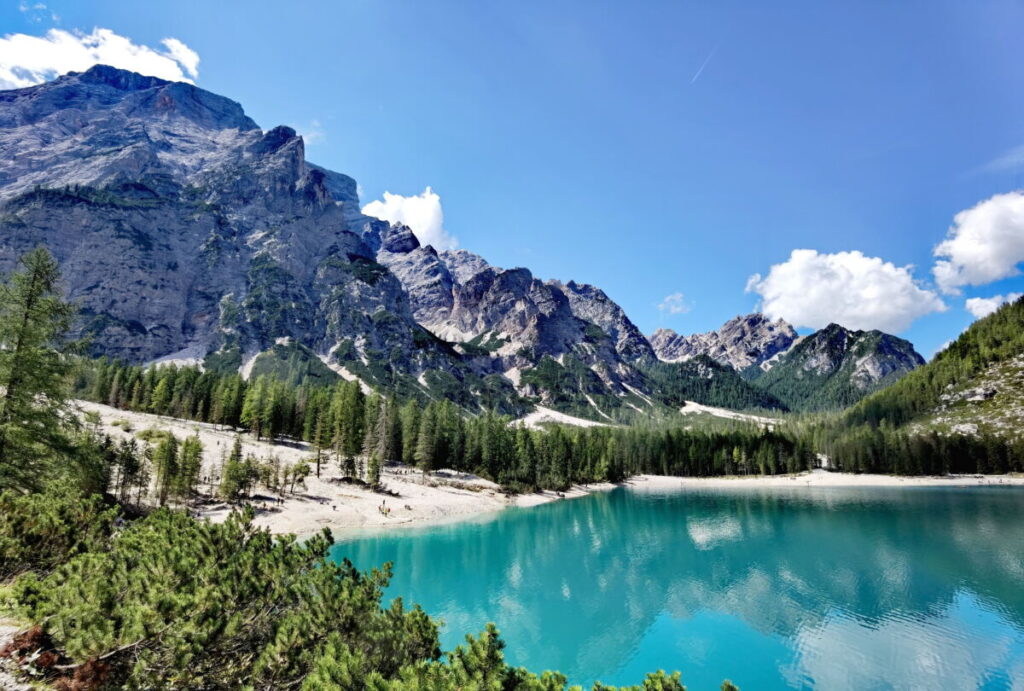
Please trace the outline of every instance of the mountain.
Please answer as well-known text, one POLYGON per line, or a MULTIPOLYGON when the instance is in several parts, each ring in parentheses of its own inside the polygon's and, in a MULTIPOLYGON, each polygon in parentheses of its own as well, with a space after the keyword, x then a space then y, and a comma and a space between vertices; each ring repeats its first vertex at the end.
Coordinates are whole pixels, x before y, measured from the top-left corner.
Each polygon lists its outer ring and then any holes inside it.
POLYGON ((648 341, 618 305, 596 286, 537 278, 525 267, 501 268, 466 250, 442 251, 421 244, 411 229, 362 214, 355 179, 307 162, 302 137, 283 125, 264 132, 235 102, 197 87, 101 66, 36 86, 0 93, 0 270, 11 270, 20 254, 42 243, 60 262, 69 296, 82 308, 78 330, 94 353, 133 362, 196 363, 222 372, 265 373, 291 380, 359 379, 368 387, 425 400, 447 397, 470 411, 494 409, 518 415, 539 404, 598 421, 628 421, 638 416, 671 415, 684 399, 721 407, 799 409, 852 400, 909 369, 901 349, 882 340, 874 358, 860 346, 850 348, 865 362, 827 365, 782 354, 802 343, 790 325, 755 314, 733 319, 716 332, 686 337, 661 329, 648 341))
POLYGON ((517 399, 511 385, 486 363, 463 357, 417 324, 402 284, 374 258, 387 223, 361 215, 354 179, 307 163, 302 138, 285 126, 263 132, 234 102, 192 86, 100 66, 37 86, 0 93, 0 269, 9 270, 19 255, 44 243, 60 262, 70 297, 82 307, 81 335, 88 336, 94 352, 139 363, 158 359, 207 363, 223 369, 250 370, 257 356, 284 342, 297 344, 306 358, 317 358, 338 375, 408 393, 430 394, 431 380, 455 380, 463 391, 504 406, 517 399))
POLYGON ((650 336, 650 343, 659 359, 668 362, 686 361, 700 355, 705 355, 721 364, 730 366, 739 372, 762 365, 789 348, 799 337, 794 328, 783 320, 772 321, 760 313, 734 317, 716 331, 685 336, 668 329, 659 329, 650 336))
POLYGON ((852 331, 836 324, 830 325, 798 341, 787 351, 777 356, 768 368, 757 372, 750 381, 780 399, 793 410, 818 410, 843 408, 856 402, 865 396, 896 381, 925 362, 908 341, 879 331, 852 331))
POLYGON ((894 381, 925 362, 908 341, 877 331, 852 331, 834 324, 805 337, 799 336, 793 327, 782 319, 771 321, 761 313, 734 317, 716 331, 685 336, 666 329, 658 329, 650 338, 651 347, 662 362, 679 363, 705 357, 733 369, 766 394, 766 401, 775 401, 781 407, 796 410, 842 409, 894 381))
MULTIPOLYGON (((93 353, 133 362, 198 363, 215 370, 273 374, 289 379, 357 378, 370 387, 426 400, 446 396, 469 410, 497 409, 518 415, 538 403, 600 421, 670 411, 675 398, 661 395, 643 367, 657 361, 651 346, 618 305, 596 286, 537 279, 527 268, 500 268, 465 250, 439 252, 420 243, 409 228, 362 215, 354 179, 306 161, 303 139, 287 126, 263 131, 235 102, 195 87, 102 66, 36 86, 0 93, 0 270, 11 270, 20 254, 42 243, 60 262, 69 296, 82 308, 77 333, 86 337, 93 353)), ((704 404, 724 405, 706 384, 704 404)), ((696 376, 683 367, 658 378, 696 376)), ((754 400, 761 394, 747 391, 736 400, 754 400)))
POLYGON ((643 407, 651 404, 647 399, 653 392, 636 364, 655 359, 649 343, 616 303, 594 286, 538 280, 527 268, 504 269, 490 265, 482 258, 465 250, 438 252, 431 246, 421 246, 409 229, 398 227, 385 237, 376 259, 396 275, 409 295, 416 320, 439 338, 456 343, 461 353, 488 355, 497 368, 527 396, 538 397, 547 405, 568 397, 576 408, 593 408, 599 415, 624 405, 643 407))
POLYGON ((890 386, 866 398, 843 414, 842 423, 851 429, 864 424, 876 426, 885 420, 890 426, 940 434, 989 435, 1017 441, 1024 441, 1024 297, 976 322, 928 363, 890 386))

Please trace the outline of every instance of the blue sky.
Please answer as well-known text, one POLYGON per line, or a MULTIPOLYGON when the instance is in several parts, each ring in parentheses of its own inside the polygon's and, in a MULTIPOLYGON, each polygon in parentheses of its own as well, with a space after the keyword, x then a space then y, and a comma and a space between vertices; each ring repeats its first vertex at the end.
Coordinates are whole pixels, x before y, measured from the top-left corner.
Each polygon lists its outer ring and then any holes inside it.
POLYGON ((1024 279, 1013 275, 1024 256, 1024 195, 1010 194, 1024 186, 1024 7, 1020 2, 786 3, 432 2, 167 3, 51 2, 6 2, 0 10, 0 34, 40 36, 55 28, 85 35, 99 27, 166 54, 162 39, 175 38, 200 56, 195 83, 239 101, 264 128, 286 123, 306 134, 309 159, 357 178, 366 204, 388 192, 412 197, 430 187, 443 206, 444 228, 462 246, 501 266, 527 266, 539 277, 595 283, 617 301, 646 333, 662 325, 684 333, 707 330, 759 306, 809 328, 826 319, 899 331, 927 356, 973 321, 965 300, 1024 292, 1024 279), (957 223, 941 285, 936 285, 934 248, 943 241, 957 213, 985 203, 957 223))

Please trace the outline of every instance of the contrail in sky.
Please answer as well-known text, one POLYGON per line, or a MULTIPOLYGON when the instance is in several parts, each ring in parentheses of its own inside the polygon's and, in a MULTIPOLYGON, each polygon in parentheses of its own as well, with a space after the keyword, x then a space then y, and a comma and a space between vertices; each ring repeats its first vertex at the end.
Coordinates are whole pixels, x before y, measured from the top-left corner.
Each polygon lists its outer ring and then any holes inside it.
POLYGON ((690 84, 694 84, 698 79, 717 51, 719 46, 717 44, 708 55, 692 78, 690 84))

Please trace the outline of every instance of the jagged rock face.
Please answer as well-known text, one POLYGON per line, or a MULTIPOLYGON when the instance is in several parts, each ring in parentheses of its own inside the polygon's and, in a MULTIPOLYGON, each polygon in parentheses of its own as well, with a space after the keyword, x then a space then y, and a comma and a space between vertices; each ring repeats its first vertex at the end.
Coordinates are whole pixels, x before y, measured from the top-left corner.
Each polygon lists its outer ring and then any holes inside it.
MULTIPOLYGON (((405 228, 395 227, 388 231, 376 258, 397 276, 408 293, 416 319, 439 338, 488 350, 498 367, 518 385, 520 373, 534 367, 546 357, 562 362, 566 356, 574 357, 598 377, 611 394, 628 392, 626 385, 646 390, 644 379, 631 364, 640 359, 653 359, 653 352, 637 328, 628 320, 621 308, 598 289, 591 286, 538 280, 525 268, 503 269, 489 265, 483 258, 465 250, 437 252, 430 246, 421 246, 405 228)), ((545 395, 524 384, 520 390, 530 395, 545 395)))
POLYGON ((446 250, 439 253, 439 257, 451 274, 455 282, 464 283, 477 274, 489 268, 499 269, 497 267, 493 267, 478 255, 463 249, 457 250, 446 250))
POLYGON ((573 281, 563 284, 557 281, 550 281, 549 285, 558 289, 568 298, 573 314, 600 327, 612 340, 619 355, 629 362, 653 360, 655 356, 653 349, 641 332, 628 318, 622 308, 597 287, 586 284, 578 284, 573 281))
POLYGON ((727 322, 717 331, 684 336, 668 329, 658 329, 650 338, 650 343, 659 359, 669 362, 684 361, 700 355, 707 355, 721 364, 728 365, 741 372, 755 366, 760 366, 791 347, 798 337, 793 327, 783 320, 771 321, 762 314, 756 313, 745 316, 738 316, 727 322))
POLYGON ((445 338, 439 331, 432 327, 445 323, 449 318, 454 302, 455 279, 432 246, 420 247, 413 233, 404 227, 384 239, 381 250, 377 253, 377 260, 391 271, 398 278, 409 297, 416 320, 439 336, 445 338))
POLYGON ((851 331, 836 324, 830 325, 806 338, 794 352, 783 358, 785 367, 818 376, 828 376, 848 367, 851 383, 858 389, 865 390, 891 375, 902 375, 921 365, 925 362, 908 341, 877 331, 851 331))
POLYGON ((772 368, 759 374, 753 381, 778 397, 795 409, 822 409, 843 407, 892 382, 926 362, 909 341, 878 331, 852 331, 836 324, 831 324, 825 328, 799 340, 790 350, 780 356, 772 368))
POLYGON ((219 347, 234 347, 244 354, 266 349, 281 337, 289 337, 324 356, 341 353, 355 364, 382 361, 412 375, 429 366, 452 369, 457 365, 416 323, 402 284, 374 258, 388 224, 361 215, 353 179, 306 163, 302 139, 286 126, 263 132, 235 102, 191 86, 100 66, 37 86, 0 94, 0 269, 10 270, 20 253, 44 243, 60 262, 70 297, 80 303, 96 351, 138 362, 186 350, 202 355, 219 347))

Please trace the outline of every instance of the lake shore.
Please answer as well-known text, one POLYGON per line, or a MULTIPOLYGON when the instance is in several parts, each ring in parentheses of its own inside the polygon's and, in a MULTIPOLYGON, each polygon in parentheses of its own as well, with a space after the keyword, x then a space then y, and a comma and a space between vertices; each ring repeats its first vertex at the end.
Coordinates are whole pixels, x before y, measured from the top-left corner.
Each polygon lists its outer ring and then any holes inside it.
POLYGON ((859 474, 827 471, 820 469, 792 475, 709 477, 704 478, 649 475, 639 475, 629 479, 624 485, 639 490, 655 490, 709 488, 818 487, 971 487, 991 485, 1005 485, 1024 486, 1024 475, 960 475, 938 476, 900 476, 876 474, 859 474))
MULTIPOLYGON (((415 469, 400 465, 386 466, 381 477, 385 492, 375 492, 361 485, 344 483, 334 462, 324 461, 320 477, 311 476, 294 493, 285 492, 281 498, 258 492, 250 502, 257 511, 255 524, 279 534, 292 533, 303 539, 328 527, 336 537, 371 530, 403 528, 475 519, 512 507, 530 507, 616 488, 607 482, 575 487, 560 493, 548 491, 516 496, 505 495, 497 484, 474 475, 443 469, 425 476, 415 469)), ((819 487, 870 487, 1024 485, 1024 476, 978 476, 916 477, 839 473, 818 470, 796 475, 698 478, 637 475, 620 485, 639 491, 710 488, 819 487)), ((204 445, 202 477, 217 478, 225 456, 238 435, 238 431, 203 423, 117 409, 108 406, 79 401, 79 408, 99 414, 101 430, 115 438, 133 437, 140 431, 151 428, 166 430, 182 439, 195 433, 204 445)), ((284 465, 310 460, 315 451, 305 442, 255 440, 251 435, 241 434, 243 453, 262 459, 277 457, 284 465)), ((224 502, 208 499, 188 507, 196 516, 217 521, 224 520, 233 508, 224 502)), ((211 482, 200 485, 203 494, 211 494, 215 485, 211 482)))

